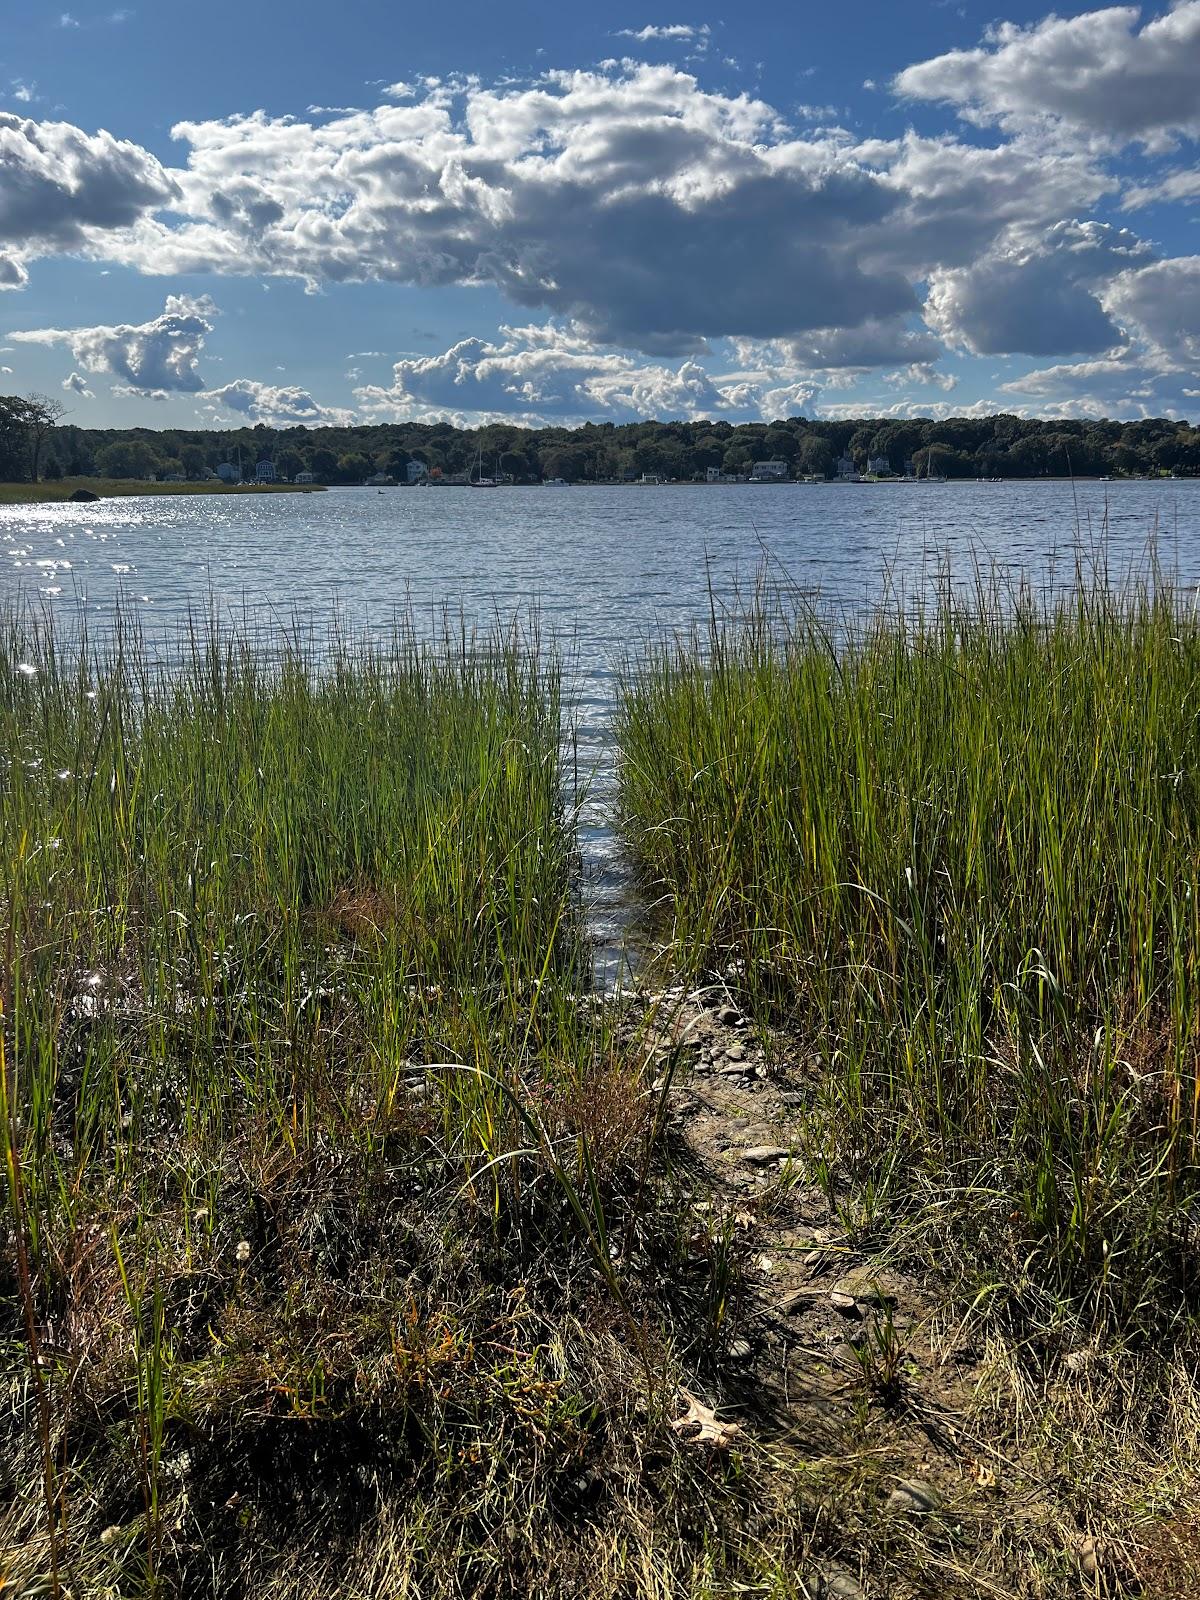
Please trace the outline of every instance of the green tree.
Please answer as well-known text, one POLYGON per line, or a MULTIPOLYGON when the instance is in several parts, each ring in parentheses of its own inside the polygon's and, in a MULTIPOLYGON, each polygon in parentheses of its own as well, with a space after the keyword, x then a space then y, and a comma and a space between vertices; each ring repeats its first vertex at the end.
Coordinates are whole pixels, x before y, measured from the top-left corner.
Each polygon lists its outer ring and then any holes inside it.
POLYGON ((361 452, 349 452, 339 457, 336 464, 336 479, 343 484, 362 483, 373 473, 373 465, 369 458, 361 452))
POLYGON ((797 469, 806 476, 831 476, 836 466, 836 459, 832 448, 824 438, 812 433, 806 433, 799 441, 796 459, 797 469))
POLYGON ((135 437, 113 442, 99 450, 96 455, 97 471, 104 477, 116 479, 151 479, 162 469, 162 461, 159 455, 147 441, 135 437))
POLYGON ((204 451, 197 445, 189 444, 183 446, 180 452, 180 461, 184 472, 188 479, 195 480, 201 479, 206 475, 207 465, 204 451))

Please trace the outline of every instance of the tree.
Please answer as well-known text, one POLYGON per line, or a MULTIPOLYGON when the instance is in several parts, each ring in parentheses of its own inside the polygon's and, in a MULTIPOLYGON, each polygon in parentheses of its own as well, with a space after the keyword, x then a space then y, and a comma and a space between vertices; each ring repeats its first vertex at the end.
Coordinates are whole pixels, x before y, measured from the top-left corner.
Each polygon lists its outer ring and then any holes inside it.
POLYGON ((349 452, 338 458, 336 465, 336 476, 341 483, 363 483, 372 473, 372 463, 366 455, 360 452, 349 452))
POLYGON ((46 395, 34 392, 25 397, 26 434, 29 448, 31 482, 39 481, 41 460, 46 442, 52 431, 67 409, 64 403, 46 395))
POLYGON ((833 472, 836 464, 833 450, 827 441, 819 436, 811 433, 807 433, 800 439, 796 460, 798 469, 804 476, 818 476, 829 477, 833 472))
POLYGON ((320 447, 313 451, 311 462, 311 469, 316 477, 326 482, 331 481, 336 475, 338 468, 338 459, 336 455, 330 448, 320 447))
POLYGON ((0 397, 0 481, 24 481, 28 467, 28 454, 25 409, 25 402, 17 397, 0 397))
POLYGON ((161 468, 162 462, 158 454, 146 440, 135 438, 112 442, 96 453, 96 466, 102 476, 115 479, 148 479, 154 477, 161 468))
POLYGON ((184 473, 188 479, 200 479, 204 477, 207 469, 207 465, 204 452, 198 445, 184 445, 180 452, 180 460, 184 473))

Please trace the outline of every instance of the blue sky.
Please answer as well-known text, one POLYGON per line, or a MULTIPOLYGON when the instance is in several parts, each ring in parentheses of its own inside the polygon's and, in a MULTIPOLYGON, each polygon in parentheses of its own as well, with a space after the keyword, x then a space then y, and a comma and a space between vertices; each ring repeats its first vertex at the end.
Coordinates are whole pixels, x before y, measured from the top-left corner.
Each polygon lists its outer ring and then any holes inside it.
POLYGON ((336 14, 310 2, 11 5, 0 40, 0 391, 61 393, 80 425, 188 425, 504 417, 531 423, 670 417, 1018 412, 1069 416, 1200 415, 1200 0, 1163 7, 1060 10, 984 4, 680 6, 457 5, 445 10, 356 0, 336 14))

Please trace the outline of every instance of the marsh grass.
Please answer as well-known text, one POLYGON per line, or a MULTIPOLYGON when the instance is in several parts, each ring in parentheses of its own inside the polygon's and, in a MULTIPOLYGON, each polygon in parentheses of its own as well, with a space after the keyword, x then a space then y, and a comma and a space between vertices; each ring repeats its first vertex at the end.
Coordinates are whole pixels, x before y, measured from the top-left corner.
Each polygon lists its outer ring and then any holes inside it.
POLYGON ((76 490, 83 489, 105 498, 148 495, 245 494, 322 492, 322 486, 282 484, 250 484, 228 485, 212 479, 201 482, 163 483, 137 479, 108 479, 89 477, 69 477, 56 480, 43 480, 36 483, 0 483, 0 505, 67 502, 76 490))
POLYGON ((15 611, 0 619, 0 820, 3 828, 0 1146, 7 1174, 0 1254, 4 1271, 3 1576, 20 1591, 215 1594, 411 1593, 616 1592, 641 1565, 649 1593, 689 1592, 722 1518, 732 1525, 740 1491, 712 1485, 700 1511, 686 1461, 668 1453, 648 1489, 641 1442, 674 1400, 669 1280, 687 1241, 651 1158, 656 1116, 637 1042, 619 1047, 609 1014, 586 994, 590 960, 572 874, 573 802, 564 785, 560 662, 530 629, 475 636, 449 624, 429 643, 404 625, 377 642, 299 624, 269 639, 201 617, 157 654, 125 618, 97 644, 15 611), (650 1512, 677 1505, 680 1529, 665 1539, 650 1512))
POLYGON ((806 1160, 851 1230, 901 1226, 941 1270, 961 1267, 977 1305, 1029 1335, 1067 1343, 1101 1333, 1137 1341, 1186 1335, 1200 1303, 1197 1249, 1200 1111, 1200 624, 1191 604, 1150 574, 1122 588, 1080 577, 1068 593, 1036 592, 981 573, 966 589, 942 582, 925 601, 888 600, 858 619, 822 612, 764 585, 747 605, 629 665, 619 717, 622 822, 673 961, 730 971, 760 1014, 793 1030, 812 1062, 812 1096, 802 1132, 806 1160))

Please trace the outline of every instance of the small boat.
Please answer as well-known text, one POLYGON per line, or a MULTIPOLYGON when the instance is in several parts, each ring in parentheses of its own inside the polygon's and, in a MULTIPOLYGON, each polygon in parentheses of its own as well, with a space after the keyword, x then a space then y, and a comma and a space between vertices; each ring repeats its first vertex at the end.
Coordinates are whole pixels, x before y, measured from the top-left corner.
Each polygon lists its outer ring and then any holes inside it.
POLYGON ((556 477, 543 480, 543 486, 559 488, 569 487, 568 481, 560 477, 556 477))

